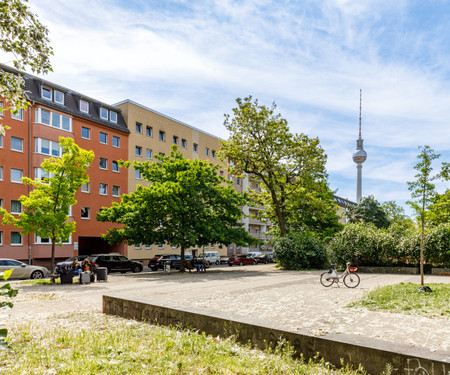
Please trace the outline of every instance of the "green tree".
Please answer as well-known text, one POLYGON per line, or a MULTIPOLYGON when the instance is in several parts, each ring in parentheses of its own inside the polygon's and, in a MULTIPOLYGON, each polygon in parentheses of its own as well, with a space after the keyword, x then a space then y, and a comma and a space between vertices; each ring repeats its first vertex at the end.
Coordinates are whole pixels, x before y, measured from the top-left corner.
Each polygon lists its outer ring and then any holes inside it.
POLYGON ((383 208, 377 200, 373 196, 369 196, 361 199, 360 203, 355 206, 348 206, 346 210, 346 216, 350 224, 351 223, 356 223, 361 222, 372 223, 378 228, 385 228, 389 227, 390 223, 388 219, 387 215, 383 208))
POLYGON ((440 194, 436 193, 431 199, 431 203, 428 208, 427 217, 426 221, 428 222, 430 226, 437 226, 437 225, 450 223, 450 190, 447 190, 444 194, 440 194))
MULTIPOLYGON (((193 246, 205 246, 211 243, 217 243, 246 245, 255 241, 238 222, 243 216, 240 207, 248 204, 248 199, 245 195, 237 193, 225 179, 218 175, 218 166, 201 160, 188 160, 173 146, 170 156, 154 156, 160 162, 133 162, 132 166, 141 173, 143 179, 151 183, 148 187, 138 186, 136 191, 123 195, 120 203, 113 202, 111 207, 103 209, 97 216, 97 220, 122 224, 121 228, 111 229, 102 237, 111 243, 126 242, 131 244, 144 243, 168 243, 174 246, 180 247, 182 260, 180 271, 184 272, 184 254, 186 249, 193 246)), ((131 162, 123 164, 129 167, 131 162)))
MULTIPOLYGON (((2 0, 0 4, 0 48, 4 51, 13 55, 13 64, 16 69, 23 70, 29 67, 33 73, 47 73, 52 70, 49 58, 53 53, 49 44, 48 29, 40 23, 36 15, 31 12, 27 5, 28 0, 2 0)), ((3 71, 0 71, 0 94, 8 103, 10 107, 3 108, 11 110, 14 114, 21 108, 25 109, 29 105, 24 88, 24 79, 19 75, 3 71)), ((6 127, 0 124, 0 133, 3 134, 6 127)))
POLYGON ((431 204, 436 193, 435 186, 432 182, 440 177, 440 174, 433 175, 432 161, 440 157, 440 154, 436 154, 428 145, 424 146, 419 147, 420 153, 417 157, 419 161, 414 167, 418 172, 415 176, 416 180, 412 182, 408 182, 408 188, 411 193, 411 197, 416 200, 408 201, 408 202, 415 211, 421 230, 420 262, 421 284, 423 287, 424 283, 424 241, 425 229, 427 221, 427 211, 430 204, 431 204))
POLYGON ((324 150, 320 147, 318 138, 310 138, 303 134, 294 134, 290 133, 287 122, 280 114, 275 114, 276 104, 269 108, 263 105, 259 105, 258 100, 252 101, 252 96, 243 99, 239 98, 236 101, 238 105, 233 111, 233 118, 226 114, 224 125, 230 133, 228 140, 221 142, 220 156, 224 160, 228 159, 234 163, 231 172, 237 174, 245 172, 260 182, 261 192, 253 195, 254 200, 265 207, 261 214, 273 223, 282 237, 290 230, 289 226, 299 217, 298 212, 299 208, 308 209, 307 203, 303 200, 312 196, 319 200, 328 176, 325 169, 326 157, 324 150))
POLYGON ((21 178, 23 182, 33 187, 28 196, 22 195, 19 199, 23 207, 23 212, 16 218, 4 209, 0 209, 3 216, 3 225, 12 224, 17 228, 22 229, 21 234, 35 233, 38 237, 51 239, 51 273, 54 268, 55 245, 61 246, 62 242, 67 240, 71 234, 75 232, 76 222, 69 220, 68 214, 70 207, 76 204, 75 194, 81 185, 89 181, 89 177, 86 171, 94 157, 94 153, 83 149, 76 145, 73 139, 60 137, 59 140, 62 152, 61 158, 48 158, 41 164, 41 168, 47 173, 49 177, 33 180, 26 177, 21 178))

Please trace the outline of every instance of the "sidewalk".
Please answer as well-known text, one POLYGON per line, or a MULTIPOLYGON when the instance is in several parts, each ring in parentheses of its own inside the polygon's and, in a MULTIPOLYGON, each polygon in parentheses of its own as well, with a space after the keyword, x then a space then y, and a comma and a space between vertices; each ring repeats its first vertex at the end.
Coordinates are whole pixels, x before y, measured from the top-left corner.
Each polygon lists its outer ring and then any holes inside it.
MULTIPOLYGON (((212 268, 204 273, 180 274, 176 272, 169 275, 158 272, 146 272, 139 274, 111 274, 107 283, 95 283, 87 285, 20 286, 21 291, 16 301, 9 323, 22 322, 28 319, 44 318, 55 313, 73 312, 75 305, 77 311, 101 312, 102 294, 120 294, 180 305, 203 307, 209 310, 225 311, 264 320, 271 324, 293 331, 306 332, 317 336, 329 333, 342 333, 377 338, 385 341, 450 352, 450 319, 432 318, 343 308, 350 302, 361 298, 364 292, 377 286, 405 282, 420 283, 420 277, 416 275, 360 274, 361 284, 355 289, 350 289, 345 286, 326 288, 321 285, 319 279, 321 271, 279 271, 271 265, 257 265, 253 266, 212 268)), ((429 283, 450 283, 450 276, 426 276, 425 281, 429 283)))

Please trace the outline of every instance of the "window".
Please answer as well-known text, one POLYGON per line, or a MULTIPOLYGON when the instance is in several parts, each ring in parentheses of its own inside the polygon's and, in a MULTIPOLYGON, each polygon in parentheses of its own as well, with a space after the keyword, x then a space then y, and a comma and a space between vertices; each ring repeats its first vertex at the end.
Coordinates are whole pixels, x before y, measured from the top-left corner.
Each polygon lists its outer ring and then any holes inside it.
POLYGON ((23 152, 23 139, 15 137, 11 137, 11 150, 23 152))
POLYGON ((113 136, 112 138, 113 146, 119 148, 120 146, 120 138, 116 136, 113 136))
POLYGON ((113 185, 112 188, 112 196, 117 197, 121 196, 120 195, 120 187, 118 186, 113 185))
POLYGON ((81 100, 80 101, 80 111, 82 112, 89 113, 89 103, 87 101, 81 100))
POLYGON ((3 200, 4 199, 0 198, 0 207, 3 208, 3 200))
POLYGON ((138 170, 135 170, 135 178, 139 180, 140 180, 142 179, 141 174, 142 173, 138 170))
POLYGON ((183 139, 181 141, 181 147, 186 149, 187 147, 187 140, 183 139))
POLYGON ((3 116, 3 101, 0 101, 0 116, 3 116))
POLYGON ((159 131, 159 140, 165 142, 165 132, 163 131, 159 131))
POLYGON ((141 157, 142 155, 142 147, 138 146, 135 146, 135 155, 141 157))
POLYGON ((90 129, 85 127, 82 127, 81 130, 81 137, 85 139, 90 139, 90 129))
POLYGON ((19 232, 11 232, 11 245, 22 245, 22 237, 19 232))
POLYGON ((34 173, 35 179, 41 179, 39 180, 46 179, 50 178, 50 173, 41 168, 34 168, 34 173))
POLYGON ((107 195, 107 184, 103 183, 100 183, 99 186, 99 194, 102 195, 107 195))
POLYGON ((11 168, 11 182, 22 183, 21 179, 23 176, 23 171, 19 169, 17 169, 11 168))
POLYGON ((23 121, 23 109, 19 109, 16 113, 11 112, 11 118, 14 119, 23 121))
POLYGON ((88 207, 81 207, 81 218, 84 219, 90 219, 90 208, 88 207))
POLYGON ((22 205, 20 201, 16 200, 11 200, 11 214, 21 214, 22 212, 22 205))
POLYGON ((107 134, 102 132, 100 132, 99 137, 100 143, 105 144, 107 144, 107 134))
POLYGON ((42 86, 41 91, 41 96, 46 99, 48 100, 52 100, 52 89, 42 86))
POLYGON ((146 249, 151 249, 151 244, 146 244, 144 245, 146 249))
POLYGON ((116 112, 110 111, 110 121, 114 123, 117 123, 117 114, 116 112))
POLYGON ((103 119, 108 120, 108 110, 102 107, 100 107, 100 117, 103 119))
POLYGON ((43 124, 49 126, 67 131, 72 131, 72 118, 64 115, 60 114, 41 108, 35 108, 35 122, 43 124))
POLYGON ((178 145, 179 141, 179 138, 177 136, 173 136, 173 144, 178 145))
POLYGON ((210 244, 210 248, 214 248, 216 246, 214 244, 210 244))
POLYGON ((60 157, 62 153, 62 149, 60 147, 58 142, 48 140, 39 138, 35 138, 35 152, 47 155, 58 157, 60 157))
POLYGON ((205 147, 205 155, 208 156, 209 156, 209 148, 205 147))
POLYGON ((238 187, 239 186, 241 185, 241 178, 237 178, 236 182, 238 187))
POLYGON ((90 192, 90 183, 86 183, 82 185, 81 188, 81 192, 88 193, 90 192))
POLYGON ((0 148, 3 148, 3 136, 4 135, 0 134, 0 148))
POLYGON ((142 124, 137 122, 136 121, 135 129, 136 133, 142 134, 142 124))
POLYGON ((141 249, 141 244, 139 243, 140 244, 135 244, 134 247, 136 249, 141 249))
POLYGON ((64 104, 64 93, 63 93, 59 91, 55 90, 54 93, 54 101, 57 103, 64 104))
POLYGON ((158 243, 158 249, 163 249, 164 248, 164 244, 162 243, 158 243))
POLYGON ((119 166, 117 161, 112 161, 112 171, 117 172, 119 172, 119 166))
POLYGON ((107 169, 107 159, 105 158, 100 157, 99 160, 99 168, 102 169, 107 169))
POLYGON ((216 158, 216 151, 214 150, 213 149, 211 153, 212 157, 212 158, 216 158))
POLYGON ((0 245, 3 245, 3 233, 4 232, 0 231, 0 245))
POLYGON ((193 144, 193 150, 194 152, 198 152, 198 144, 194 143, 193 144))
POLYGON ((3 179, 3 168, 4 167, 0 166, 0 181, 4 180, 3 179))
POLYGON ((146 126, 146 136, 151 137, 153 137, 153 128, 149 126, 146 126))
POLYGON ((224 171, 221 170, 220 172, 220 176, 224 176, 224 171))
POLYGON ((146 157, 147 159, 151 159, 152 157, 152 150, 150 149, 146 149, 146 157))

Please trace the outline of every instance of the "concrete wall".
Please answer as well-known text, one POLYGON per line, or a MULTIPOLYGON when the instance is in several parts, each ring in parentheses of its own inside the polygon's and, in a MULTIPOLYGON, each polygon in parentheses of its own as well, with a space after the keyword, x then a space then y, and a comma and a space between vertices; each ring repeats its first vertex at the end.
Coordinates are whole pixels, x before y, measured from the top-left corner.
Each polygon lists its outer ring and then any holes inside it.
POLYGON ((302 353, 307 358, 314 358, 318 353, 327 361, 340 367, 342 358, 346 363, 362 364, 370 374, 381 374, 386 368, 386 364, 390 363, 393 367, 392 374, 416 375, 414 374, 445 375, 450 374, 450 358, 449 353, 441 352, 431 352, 424 349, 389 343, 379 340, 344 334, 326 335, 318 337, 303 333, 285 331, 279 328, 270 326, 259 320, 226 313, 208 311, 203 309, 189 308, 180 308, 174 305, 155 303, 141 299, 134 299, 103 295, 103 313, 110 314, 132 319, 143 320, 161 325, 173 326, 178 325, 198 330, 214 336, 226 336, 235 335, 240 342, 245 343, 250 341, 259 348, 265 348, 267 343, 274 345, 283 337, 292 344, 297 353, 302 353))

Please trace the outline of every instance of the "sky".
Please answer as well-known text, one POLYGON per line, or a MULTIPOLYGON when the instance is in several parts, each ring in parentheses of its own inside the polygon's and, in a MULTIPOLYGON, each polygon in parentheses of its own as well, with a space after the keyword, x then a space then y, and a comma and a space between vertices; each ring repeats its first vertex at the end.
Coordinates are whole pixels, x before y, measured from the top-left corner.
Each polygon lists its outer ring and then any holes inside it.
MULTIPOLYGON (((448 20, 450 1, 368 0, 277 0, 213 0, 207 1, 185 0, 29 0, 30 8, 48 28, 54 55, 51 60, 54 72, 47 75, 46 79, 110 104, 130 99, 181 121, 225 139, 229 136, 224 126, 224 114, 231 114, 238 97, 252 96, 268 106, 275 102, 279 113, 287 120, 291 131, 318 138, 328 157, 327 166, 330 187, 341 197, 356 201, 356 165, 352 160, 358 135, 360 94, 362 88, 362 136, 368 157, 363 166, 363 196, 373 195, 379 202, 393 200, 411 212, 405 203, 411 196, 406 182, 414 179, 419 146, 428 145, 441 155, 434 166, 437 172, 442 161, 450 162, 450 24, 448 20)), ((450 183, 438 183, 438 191, 444 191, 450 183)))

